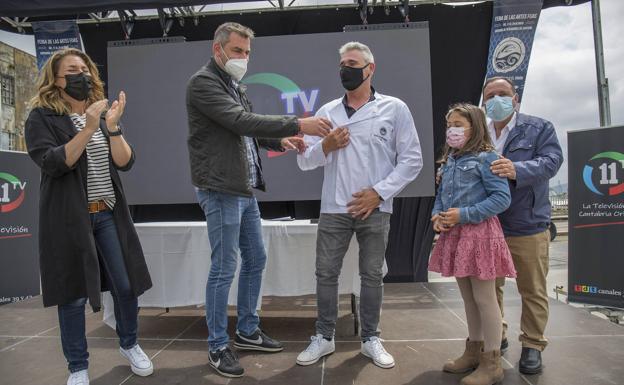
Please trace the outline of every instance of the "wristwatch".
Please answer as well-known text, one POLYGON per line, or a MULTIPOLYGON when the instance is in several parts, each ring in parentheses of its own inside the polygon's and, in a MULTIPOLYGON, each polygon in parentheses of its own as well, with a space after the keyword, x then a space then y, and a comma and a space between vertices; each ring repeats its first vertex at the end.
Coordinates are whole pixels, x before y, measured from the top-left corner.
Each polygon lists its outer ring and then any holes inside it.
POLYGON ((109 130, 109 136, 121 136, 123 133, 121 127, 121 125, 117 125, 118 129, 116 131, 112 132, 109 130))

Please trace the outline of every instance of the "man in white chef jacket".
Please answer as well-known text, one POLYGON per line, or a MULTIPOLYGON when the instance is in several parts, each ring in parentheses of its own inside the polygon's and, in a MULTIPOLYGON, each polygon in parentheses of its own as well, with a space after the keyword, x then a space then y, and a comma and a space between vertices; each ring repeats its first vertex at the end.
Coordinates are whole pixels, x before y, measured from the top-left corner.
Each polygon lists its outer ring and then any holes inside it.
POLYGON ((338 280, 343 260, 354 231, 359 244, 359 266, 361 281, 361 352, 381 368, 393 368, 395 359, 384 348, 379 337, 378 326, 383 294, 383 268, 393 198, 409 183, 416 178, 422 167, 421 149, 412 116, 406 104, 399 99, 376 92, 370 83, 375 69, 374 57, 367 46, 358 42, 350 42, 340 48, 340 78, 346 91, 345 95, 322 106, 315 116, 330 119, 334 128, 326 138, 304 137, 307 148, 304 154, 298 156, 298 165, 303 170, 310 170, 324 165, 324 180, 322 189, 321 212, 317 234, 316 265, 318 314, 316 325, 316 335, 311 337, 311 343, 297 358, 298 365, 311 365, 335 350, 334 336, 338 305, 338 280))

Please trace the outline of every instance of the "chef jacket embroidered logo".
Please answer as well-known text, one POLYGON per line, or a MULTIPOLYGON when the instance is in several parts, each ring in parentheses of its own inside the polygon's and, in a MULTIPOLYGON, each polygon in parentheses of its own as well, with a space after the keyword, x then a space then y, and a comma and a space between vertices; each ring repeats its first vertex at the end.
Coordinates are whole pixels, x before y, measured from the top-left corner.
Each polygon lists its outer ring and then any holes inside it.
POLYGON ((373 136, 380 140, 384 142, 387 142, 388 138, 387 140, 386 135, 388 130, 384 127, 381 127, 378 132, 379 133, 373 132, 373 136))

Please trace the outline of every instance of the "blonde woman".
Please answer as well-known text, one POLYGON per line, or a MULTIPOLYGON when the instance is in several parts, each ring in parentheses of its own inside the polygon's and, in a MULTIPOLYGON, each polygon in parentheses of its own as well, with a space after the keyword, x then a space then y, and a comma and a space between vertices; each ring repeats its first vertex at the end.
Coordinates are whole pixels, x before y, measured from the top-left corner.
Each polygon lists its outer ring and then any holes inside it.
POLYGON ((152 362, 137 343, 138 296, 152 286, 140 243, 132 222, 117 170, 128 171, 134 162, 134 152, 125 140, 119 124, 126 102, 125 94, 121 91, 118 98, 109 107, 96 66, 86 54, 76 49, 64 49, 52 55, 42 68, 39 78, 37 95, 31 101, 32 109, 26 123, 25 134, 29 155, 41 169, 39 234, 41 279, 44 307, 57 306, 63 351, 70 371, 67 385, 89 385, 87 340, 85 334, 85 306, 87 299, 96 313, 101 307, 100 292, 110 290, 113 297, 121 353, 129 362, 134 373, 141 376, 150 375, 153 371, 152 362))

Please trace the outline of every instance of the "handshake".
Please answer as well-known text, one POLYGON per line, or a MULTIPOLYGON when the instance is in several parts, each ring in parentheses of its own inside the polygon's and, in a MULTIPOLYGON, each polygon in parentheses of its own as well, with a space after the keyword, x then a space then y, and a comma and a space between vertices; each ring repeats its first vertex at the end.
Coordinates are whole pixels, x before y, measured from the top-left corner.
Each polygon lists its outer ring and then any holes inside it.
MULTIPOLYGON (((332 152, 345 147, 349 144, 349 130, 345 127, 339 127, 332 131, 332 124, 328 119, 320 117, 299 118, 300 132, 306 135, 322 137, 323 139, 322 147, 326 156, 332 152)), ((282 147, 286 150, 297 150, 299 154, 305 152, 306 146, 301 137, 291 137, 282 139, 282 147)))

